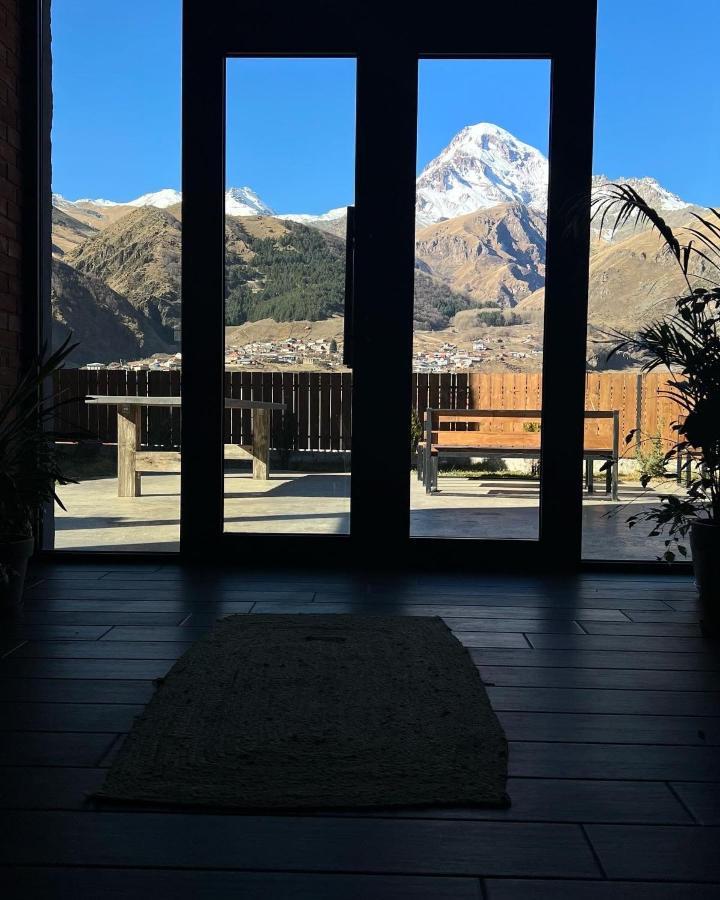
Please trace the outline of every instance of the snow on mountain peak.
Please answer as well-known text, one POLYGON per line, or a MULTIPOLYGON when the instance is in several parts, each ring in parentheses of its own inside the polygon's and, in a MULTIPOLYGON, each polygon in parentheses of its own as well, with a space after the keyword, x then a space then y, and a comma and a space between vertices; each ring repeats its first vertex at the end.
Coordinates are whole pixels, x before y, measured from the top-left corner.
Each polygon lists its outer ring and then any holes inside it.
POLYGON ((180 192, 174 189, 167 188, 154 192, 145 194, 127 203, 128 206, 143 207, 150 206, 160 208, 166 208, 181 202, 182 196, 180 192))
POLYGON ((330 210, 322 214, 313 214, 297 213, 279 214, 276 218, 293 221, 300 223, 311 224, 315 222, 331 222, 342 218, 347 212, 347 206, 342 206, 330 210))
POLYGON ((225 196, 225 206, 226 214, 237 216, 262 215, 274 215, 273 210, 249 187, 245 186, 243 187, 234 187, 227 190, 225 196))
POLYGON ((80 205, 85 204, 97 206, 108 207, 116 206, 121 204, 117 202, 101 198, 81 198, 74 201, 64 201, 67 203, 74 205, 80 205))
POLYGON ((648 203, 655 208, 666 211, 683 209, 692 205, 684 201, 677 195, 663 187, 655 178, 647 176, 639 178, 623 178, 610 179, 604 175, 593 176, 592 183, 593 190, 597 190, 611 184, 628 184, 648 203))
POLYGON ((419 226, 508 202, 518 202, 544 212, 547 204, 548 160, 539 150, 521 141, 505 129, 492 123, 483 122, 464 127, 440 154, 427 164, 417 180, 416 219, 419 226))

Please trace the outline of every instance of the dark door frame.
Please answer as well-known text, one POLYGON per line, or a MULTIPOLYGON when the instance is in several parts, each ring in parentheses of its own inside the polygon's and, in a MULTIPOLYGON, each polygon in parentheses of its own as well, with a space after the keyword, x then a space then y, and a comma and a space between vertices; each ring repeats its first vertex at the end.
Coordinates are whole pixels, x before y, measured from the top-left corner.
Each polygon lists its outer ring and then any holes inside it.
POLYGON ((579 474, 582 455, 595 58, 595 0, 566 5, 523 0, 515 5, 513 43, 507 44, 506 11, 478 7, 476 26, 466 24, 462 34, 437 36, 415 8, 372 2, 345 4, 324 0, 309 5, 275 3, 271 17, 260 0, 249 0, 240 6, 228 0, 184 0, 183 45, 183 388, 181 553, 190 558, 226 557, 244 561, 362 562, 389 558, 400 564, 485 567, 488 563, 571 569, 579 567, 581 554, 582 490, 579 474), (418 58, 435 57, 550 58, 551 64, 550 176, 548 208, 543 389, 541 513, 539 541, 484 541, 409 537, 408 412, 410 406, 418 58), (225 61, 232 56, 354 56, 357 60, 356 267, 351 535, 223 534, 223 308, 225 92, 225 61), (384 339, 395 351, 380 369, 374 367, 376 322, 382 321, 384 339), (386 403, 377 404, 387 383, 396 386, 386 403))

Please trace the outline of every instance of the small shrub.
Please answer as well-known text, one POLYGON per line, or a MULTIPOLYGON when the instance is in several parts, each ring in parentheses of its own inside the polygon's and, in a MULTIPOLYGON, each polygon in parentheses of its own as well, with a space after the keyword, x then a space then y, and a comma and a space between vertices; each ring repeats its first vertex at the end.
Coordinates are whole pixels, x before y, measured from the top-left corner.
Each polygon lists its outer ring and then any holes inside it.
POLYGON ((665 468, 665 452, 660 434, 657 434, 646 440, 639 442, 636 448, 636 459, 639 468, 641 479, 645 481, 655 478, 663 477, 666 475, 665 468))

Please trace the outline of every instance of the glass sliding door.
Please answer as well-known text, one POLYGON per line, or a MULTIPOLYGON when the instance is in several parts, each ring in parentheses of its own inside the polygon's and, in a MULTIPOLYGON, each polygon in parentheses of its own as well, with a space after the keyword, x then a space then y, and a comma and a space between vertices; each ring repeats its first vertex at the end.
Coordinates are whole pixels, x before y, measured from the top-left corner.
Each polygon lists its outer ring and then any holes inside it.
POLYGON ((420 59, 419 67, 418 142, 411 424, 411 537, 537 540, 539 533, 542 415, 543 322, 549 163, 550 63, 547 59, 420 59))
POLYGON ((272 20, 256 0, 249 0, 241 16, 220 3, 213 19, 199 0, 185 0, 183 98, 183 274, 185 289, 183 545, 200 555, 220 550, 250 558, 328 561, 328 551, 352 562, 367 560, 380 548, 395 561, 425 561, 430 541, 444 565, 464 557, 460 538, 476 540, 478 553, 511 556, 522 542, 527 559, 540 560, 549 546, 563 544, 565 511, 580 514, 579 480, 565 459, 576 459, 583 411, 577 397, 583 371, 572 348, 582 347, 584 271, 567 260, 586 259, 586 242, 568 235, 559 210, 583 191, 590 172, 588 154, 592 100, 592 3, 557 15, 525 0, 514 47, 500 47, 491 12, 470 13, 470 27, 450 39, 391 6, 383 10, 382 27, 360 7, 322 2, 303 9, 282 2, 272 20), (572 25, 579 39, 569 47, 557 38, 572 25))
MULTIPOLYGON (((698 226, 696 215, 705 216, 720 203, 720 178, 717 165, 717 140, 720 135, 718 94, 713 84, 715 37, 720 26, 720 9, 714 0, 698 0, 692 21, 659 15, 666 4, 642 0, 629 5, 616 0, 600 0, 598 14, 597 83, 593 190, 597 201, 610 196, 614 185, 629 185, 666 220, 684 245, 691 237, 685 229, 698 226), (661 81, 653 67, 636 66, 633 60, 635 42, 639 33, 658 58, 672 56, 693 61, 693 90, 680 80, 661 81), (689 133, 702 134, 702 140, 687 141, 689 133)), ((666 395, 669 372, 660 368, 651 373, 642 371, 644 359, 636 352, 609 353, 617 341, 608 332, 636 333, 638 329, 673 312, 675 298, 688 291, 679 267, 656 232, 627 223, 613 231, 614 216, 610 213, 601 232, 599 218, 593 223, 590 262, 586 392, 586 410, 607 410, 618 419, 619 447, 615 493, 605 491, 606 474, 596 465, 594 492, 585 494, 583 509, 583 558, 595 560, 653 560, 666 554, 667 533, 654 533, 653 522, 641 521, 629 529, 628 518, 642 515, 659 502, 659 495, 686 496, 689 478, 697 473, 695 463, 679 474, 675 459, 665 465, 664 456, 678 436, 673 427, 684 411, 666 395)), ((714 272, 699 259, 690 276, 693 287, 706 287, 714 272)), ((673 544, 668 548, 681 558, 673 544)))
POLYGON ((353 232, 348 233, 355 188, 355 60, 347 58, 229 58, 226 64, 226 105, 224 427, 224 527, 226 532, 305 534, 347 534, 350 529, 350 471, 352 404, 352 373, 346 339, 346 296, 349 289, 353 232))
POLYGON ((57 488, 65 509, 55 507, 54 548, 62 550, 161 551, 178 550, 180 525, 181 266, 180 122, 181 0, 170 0, 150 6, 137 0, 114 4, 74 0, 52 0, 52 178, 51 345, 56 349, 67 337, 76 345, 54 384, 64 403, 55 422, 62 468, 74 482, 57 488))

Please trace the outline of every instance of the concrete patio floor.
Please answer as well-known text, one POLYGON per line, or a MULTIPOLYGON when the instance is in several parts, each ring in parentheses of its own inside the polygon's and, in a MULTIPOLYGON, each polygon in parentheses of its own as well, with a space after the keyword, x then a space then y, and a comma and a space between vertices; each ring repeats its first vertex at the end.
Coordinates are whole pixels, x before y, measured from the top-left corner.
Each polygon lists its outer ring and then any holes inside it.
MULTIPOLYGON (((95 478, 58 489, 68 512, 56 509, 56 548, 91 550, 144 550, 171 551, 179 548, 179 505, 180 475, 167 473, 143 476, 141 498, 118 498, 115 477, 95 478)), ((441 477, 439 493, 429 495, 411 474, 411 535, 415 537, 537 539, 539 518, 538 481, 527 479, 441 477)), ((276 471, 268 482, 255 481, 245 471, 225 474, 225 511, 227 531, 281 533, 348 533, 350 477, 348 473, 305 473, 276 471)), ((638 483, 621 483, 620 502, 612 502, 602 491, 584 499, 583 556, 590 559, 653 559, 663 550, 662 539, 647 537, 648 527, 627 528, 626 518, 651 500, 638 483)))

